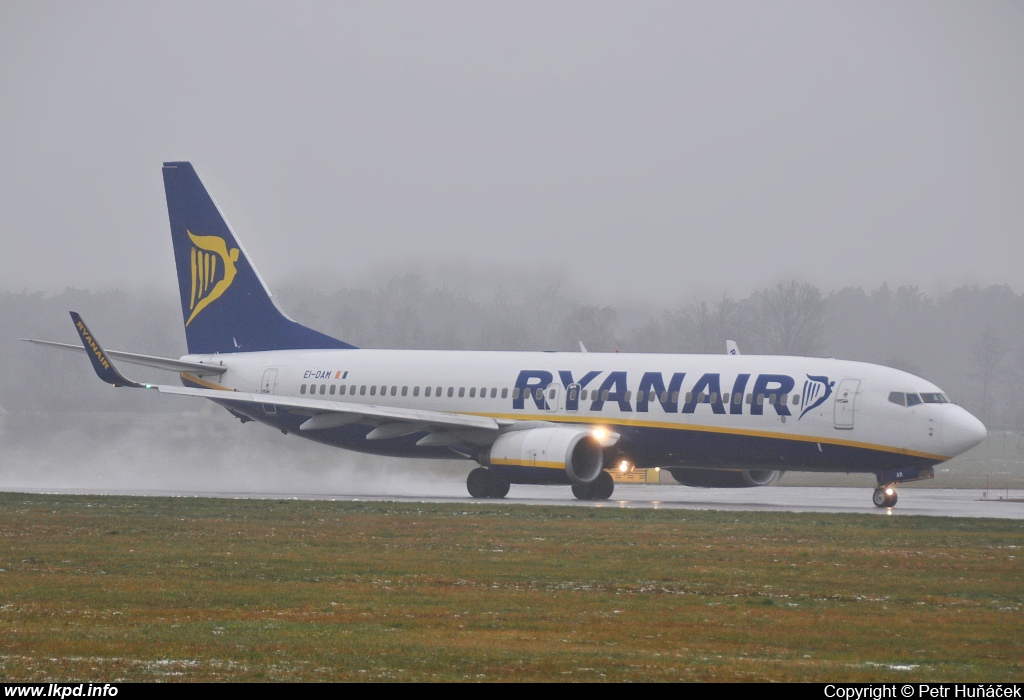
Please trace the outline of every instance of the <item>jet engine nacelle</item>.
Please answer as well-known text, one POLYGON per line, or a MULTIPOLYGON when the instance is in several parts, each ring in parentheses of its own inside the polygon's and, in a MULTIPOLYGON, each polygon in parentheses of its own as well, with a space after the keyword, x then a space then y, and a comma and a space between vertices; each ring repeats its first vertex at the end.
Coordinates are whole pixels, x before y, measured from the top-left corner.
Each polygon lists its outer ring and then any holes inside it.
POLYGON ((682 484, 694 487, 725 488, 744 488, 769 485, 781 475, 780 471, 773 470, 753 469, 729 470, 707 469, 673 468, 669 471, 675 479, 682 484))
MULTIPOLYGON (((514 483, 522 481, 544 483, 545 479, 536 475, 517 474, 516 467, 539 468, 553 470, 561 468, 571 484, 589 484, 597 479, 603 468, 603 452, 600 444, 590 431, 574 428, 552 427, 539 427, 513 431, 500 435, 486 452, 481 457, 480 461, 514 483)), ((558 476, 547 483, 565 483, 561 472, 555 472, 558 476)))

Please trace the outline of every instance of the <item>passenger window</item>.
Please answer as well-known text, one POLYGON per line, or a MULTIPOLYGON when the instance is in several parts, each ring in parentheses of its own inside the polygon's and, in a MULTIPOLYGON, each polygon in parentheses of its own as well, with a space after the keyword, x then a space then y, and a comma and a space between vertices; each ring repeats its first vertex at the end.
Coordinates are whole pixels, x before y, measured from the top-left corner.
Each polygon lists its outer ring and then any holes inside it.
POLYGON ((679 393, 678 391, 674 391, 673 393, 672 391, 672 402, 674 403, 678 403, 679 397, 679 393))
POLYGON ((779 396, 780 401, 781 405, 787 405, 788 399, 788 394, 784 394, 779 396))
POLYGON ((890 392, 888 399, 888 401, 901 406, 906 406, 906 395, 902 392, 890 392))
POLYGON ((660 396, 660 400, 663 404, 668 402, 668 393, 667 391, 663 391, 660 396))
POLYGON ((428 385, 425 389, 424 393, 425 397, 430 397, 431 395, 431 389, 433 389, 429 386, 428 385))
POLYGON ((306 392, 306 384, 302 384, 300 387, 300 394, 303 394, 303 396, 306 392))
POLYGON ((342 384, 339 388, 339 395, 345 395, 346 393, 346 386, 342 384))
POLYGON ((396 396, 397 394, 397 389, 398 389, 397 385, 395 385, 391 387, 390 395, 392 396, 396 396))
POLYGON ((501 398, 503 399, 507 398, 508 392, 507 386, 506 388, 502 388, 501 393, 501 398))
POLYGON ((420 388, 419 386, 415 386, 413 390, 413 395, 414 397, 418 397, 420 393, 420 388))
POLYGON ((512 398, 517 400, 520 396, 520 390, 518 387, 514 387, 512 393, 512 398))
POLYGON ((435 392, 435 396, 437 397, 441 397, 442 393, 442 387, 436 387, 435 392))
POLYGON ((743 398, 742 392, 737 392, 733 394, 733 405, 741 405, 743 398))
POLYGON ((753 394, 749 392, 746 396, 746 404, 750 406, 753 402, 753 394))
POLYGON ((487 390, 486 388, 481 388, 480 391, 480 397, 482 398, 486 398, 487 390))
POLYGON ((768 403, 773 406, 776 404, 777 395, 775 394, 771 394, 769 395, 768 396, 768 403))
POLYGON ((403 386, 402 389, 401 394, 403 397, 408 395, 408 388, 407 386, 403 386))
POLYGON ((554 400, 556 396, 556 389, 551 389, 549 392, 549 399, 554 400))
POLYGON ((582 389, 580 393, 580 399, 583 400, 587 400, 588 396, 588 390, 584 389, 582 389))
POLYGON ((370 396, 375 396, 377 391, 377 386, 373 384, 370 388, 370 396))
POLYGON ((491 388, 490 395, 491 398, 496 398, 497 394, 497 388, 491 388))
POLYGON ((631 399, 631 391, 627 389, 624 393, 624 401, 629 402, 631 399))
POLYGON ((718 397, 717 392, 714 392, 710 394, 710 402, 712 403, 716 403, 718 397))
POLYGON ((792 398, 791 404, 794 406, 798 406, 799 404, 800 395, 798 394, 794 394, 792 398))
POLYGON ((692 396, 692 392, 687 392, 685 395, 685 403, 689 404, 690 402, 691 404, 692 396))
POLYGON ((335 385, 331 385, 329 391, 330 395, 334 395, 336 391, 336 387, 335 385))
POLYGON ((461 398, 465 396, 465 390, 464 386, 459 388, 458 396, 461 398))
MULTIPOLYGON (((469 397, 471 398, 475 398, 476 394, 476 387, 471 387, 470 390, 469 397)), ((462 396, 461 390, 460 392, 460 396, 462 396)))
POLYGON ((360 388, 360 395, 362 396, 366 394, 366 389, 367 389, 366 385, 361 385, 360 388))
POLYGON ((567 399, 569 401, 576 401, 577 399, 577 394, 578 392, 576 388, 572 388, 569 392, 567 399))
POLYGON ((605 390, 601 392, 601 400, 606 401, 608 400, 609 392, 609 390, 605 390))
POLYGON ((454 396, 454 387, 449 387, 447 392, 447 396, 450 398, 454 396))
POLYGON ((764 394, 758 394, 757 397, 757 405, 762 406, 764 402, 764 394))
POLYGON ((351 385, 350 388, 350 394, 354 396, 356 393, 356 387, 355 385, 351 385))

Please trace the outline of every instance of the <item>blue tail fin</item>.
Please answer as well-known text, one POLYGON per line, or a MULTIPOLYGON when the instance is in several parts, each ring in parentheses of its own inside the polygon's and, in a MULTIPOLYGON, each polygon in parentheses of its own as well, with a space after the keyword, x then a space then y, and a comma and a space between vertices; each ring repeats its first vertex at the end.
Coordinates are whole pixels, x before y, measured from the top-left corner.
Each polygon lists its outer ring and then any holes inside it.
POLYGON ((163 173, 188 350, 192 354, 240 352, 293 349, 341 349, 353 346, 292 321, 278 310, 271 300, 269 291, 190 163, 186 162, 163 163, 163 173))

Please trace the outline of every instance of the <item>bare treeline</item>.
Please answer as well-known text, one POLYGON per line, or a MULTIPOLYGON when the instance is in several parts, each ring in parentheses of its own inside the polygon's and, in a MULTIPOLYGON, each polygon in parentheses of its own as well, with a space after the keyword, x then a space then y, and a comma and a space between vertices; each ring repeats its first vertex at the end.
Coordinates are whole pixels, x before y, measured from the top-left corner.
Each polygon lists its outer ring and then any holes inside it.
MULTIPOLYGON (((499 291, 488 299, 477 299, 430 285, 417 275, 396 276, 376 289, 343 289, 330 293, 289 287, 278 295, 278 304, 294 319, 362 347, 578 351, 580 341, 592 352, 725 353, 725 339, 737 340, 744 354, 785 354, 838 357, 895 366, 934 381, 993 428, 1024 429, 1024 408, 1018 398, 1024 391, 1024 297, 1006 286, 963 286, 933 297, 914 287, 846 288, 825 295, 814 285, 786 280, 739 300, 726 297, 663 308, 620 308, 594 305, 563 294, 557 286, 499 291)), ((174 298, 130 295, 119 291, 93 292, 69 289, 59 294, 9 293, 0 295, 0 320, 6 333, 0 348, 5 370, 0 380, 0 406, 10 412, 81 410, 148 412, 196 410, 189 402, 158 400, 141 392, 105 390, 91 373, 85 357, 16 342, 22 336, 77 342, 67 311, 80 311, 106 347, 174 357, 186 352, 180 311, 174 298)), ((149 369, 126 367, 130 376, 151 377, 149 369)))

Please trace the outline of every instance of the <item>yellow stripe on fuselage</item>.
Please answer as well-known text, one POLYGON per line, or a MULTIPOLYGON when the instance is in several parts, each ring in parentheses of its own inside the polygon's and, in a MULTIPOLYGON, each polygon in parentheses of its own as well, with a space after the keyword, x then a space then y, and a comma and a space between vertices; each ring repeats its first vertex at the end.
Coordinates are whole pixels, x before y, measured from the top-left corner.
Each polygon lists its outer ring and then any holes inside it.
POLYGON ((471 413, 477 415, 499 419, 534 420, 558 423, 582 423, 590 425, 599 425, 611 427, 622 426, 665 429, 735 435, 812 443, 819 443, 885 452, 942 461, 951 459, 947 456, 922 452, 878 444, 833 438, 718 426, 696 425, 686 425, 677 423, 628 419, 603 420, 598 417, 571 416, 544 414, 533 415, 482 413, 471 413))
POLYGON ((533 467, 551 469, 565 469, 565 464, 561 462, 538 460, 533 460, 526 464, 526 460, 507 459, 491 458, 491 464, 498 465, 533 467))
POLYGON ((181 379, 187 382, 198 384, 200 387, 210 389, 224 391, 237 391, 202 379, 195 375, 183 372, 180 375, 181 379))

